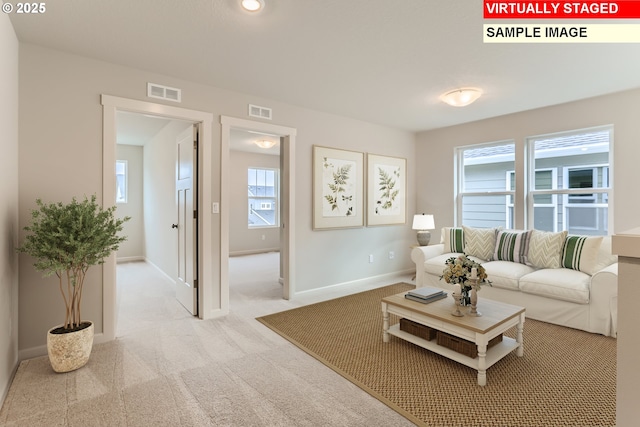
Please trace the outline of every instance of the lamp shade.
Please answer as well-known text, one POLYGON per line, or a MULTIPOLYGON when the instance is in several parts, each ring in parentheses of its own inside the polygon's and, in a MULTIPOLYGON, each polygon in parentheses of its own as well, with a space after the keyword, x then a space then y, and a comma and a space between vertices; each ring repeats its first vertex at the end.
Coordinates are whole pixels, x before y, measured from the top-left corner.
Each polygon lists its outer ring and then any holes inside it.
POLYGON ((430 230, 435 229, 434 216, 429 214, 415 214, 413 220, 412 229, 417 230, 430 230))

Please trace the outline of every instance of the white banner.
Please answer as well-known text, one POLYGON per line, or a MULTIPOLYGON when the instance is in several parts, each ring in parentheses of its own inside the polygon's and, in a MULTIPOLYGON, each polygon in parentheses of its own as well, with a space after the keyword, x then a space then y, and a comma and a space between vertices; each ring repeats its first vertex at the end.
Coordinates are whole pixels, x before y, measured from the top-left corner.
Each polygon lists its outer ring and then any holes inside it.
POLYGON ((483 43, 489 43, 640 43, 640 24, 483 24, 483 43))

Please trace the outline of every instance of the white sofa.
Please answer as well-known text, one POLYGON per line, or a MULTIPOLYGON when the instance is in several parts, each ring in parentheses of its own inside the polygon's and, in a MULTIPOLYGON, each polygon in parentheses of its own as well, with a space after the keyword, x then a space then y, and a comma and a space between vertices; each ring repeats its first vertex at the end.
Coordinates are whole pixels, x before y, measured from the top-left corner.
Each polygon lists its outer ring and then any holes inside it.
MULTIPOLYGON (((617 257, 611 254, 611 237, 604 237, 601 242, 590 267, 591 275, 577 269, 565 268, 537 268, 533 265, 503 260, 487 260, 469 256, 473 260, 481 263, 485 269, 492 284, 483 286, 479 292, 479 307, 481 307, 481 299, 485 298, 525 307, 527 318, 538 320, 613 337, 617 337, 617 257)), ((411 257, 416 266, 416 287, 431 286, 453 290, 453 286, 440 279, 447 259, 461 255, 461 252, 445 251, 445 229, 443 229, 442 243, 428 246, 416 247, 411 251, 411 257)))

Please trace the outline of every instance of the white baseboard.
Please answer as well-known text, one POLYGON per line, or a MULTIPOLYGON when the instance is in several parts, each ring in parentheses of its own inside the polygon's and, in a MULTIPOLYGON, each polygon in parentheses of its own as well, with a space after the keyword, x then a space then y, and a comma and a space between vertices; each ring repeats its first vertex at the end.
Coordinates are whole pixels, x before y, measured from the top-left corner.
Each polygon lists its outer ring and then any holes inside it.
POLYGON ((384 274, 331 285, 319 288, 296 292, 293 296, 309 296, 320 295, 330 290, 341 289, 339 290, 347 293, 351 290, 358 292, 365 288, 373 289, 376 287, 386 286, 390 281, 399 280, 408 275, 413 275, 415 269, 408 269, 400 271, 384 274))
POLYGON ((268 248, 264 249, 248 250, 230 252, 228 256, 232 257, 250 255, 265 253, 278 252, 280 251, 279 248, 268 248))
POLYGON ((39 346, 33 347, 25 349, 19 351, 19 361, 21 362, 28 359, 31 359, 47 355, 47 345, 41 345, 39 346))
MULTIPOLYGON (((19 362, 29 359, 31 359, 43 356, 47 356, 47 348, 46 344, 26 349, 20 350, 18 356, 19 362)), ((103 332, 94 334, 94 340, 93 344, 100 344, 109 341, 105 339, 103 332)))
POLYGON ((157 265, 145 258, 144 261, 151 266, 158 272, 162 275, 169 281, 173 284, 175 284, 175 278, 173 278, 170 276, 159 267, 157 265))
POLYGON ((16 362, 14 366, 6 384, 4 384, 0 394, 0 408, 4 407, 3 406, 11 385, 14 379, 18 369, 20 363, 17 359, 16 362))
POLYGON ((121 257, 116 259, 116 263, 120 263, 135 262, 145 261, 145 257, 143 256, 133 256, 131 257, 121 257))

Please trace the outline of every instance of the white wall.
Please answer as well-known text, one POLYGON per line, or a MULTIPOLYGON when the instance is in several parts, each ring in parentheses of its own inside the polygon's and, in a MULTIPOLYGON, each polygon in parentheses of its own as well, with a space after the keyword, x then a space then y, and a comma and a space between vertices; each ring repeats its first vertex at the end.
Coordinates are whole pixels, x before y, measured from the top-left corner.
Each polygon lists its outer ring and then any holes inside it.
POLYGON ((127 185, 127 203, 121 203, 117 204, 116 216, 119 218, 130 217, 129 221, 125 222, 122 234, 127 236, 127 240, 120 244, 117 254, 117 260, 120 261, 143 259, 145 255, 144 246, 143 173, 143 146, 121 145, 117 145, 117 152, 116 156, 117 160, 126 160, 128 180, 127 185))
MULTIPOLYGON (((637 227, 640 223, 640 200, 637 189, 640 173, 637 162, 640 157, 640 131, 637 112, 640 105, 640 89, 638 89, 565 104, 508 115, 417 134, 417 157, 425 167, 419 168, 417 178, 420 183, 417 194, 417 205, 419 210, 435 214, 436 228, 454 224, 454 185, 453 154, 455 146, 514 139, 516 144, 516 171, 523 172, 525 137, 612 124, 614 128, 612 164, 613 168, 613 203, 611 209, 613 213, 613 229, 608 230, 611 234, 637 227)), ((523 176, 517 176, 517 184, 523 193, 523 176)), ((524 228, 523 217, 519 215, 516 228, 524 228)), ((520 204, 521 213, 524 201, 516 200, 520 204)))
POLYGON ((18 362, 18 257, 14 249, 18 244, 18 157, 18 60, 19 44, 7 14, 0 14, 0 94, 0 148, 2 152, 0 159, 0 235, 2 239, 0 247, 0 406, 2 405, 18 362))
MULTIPOLYGON (((37 197, 65 201, 76 195, 96 193, 102 198, 102 111, 100 93, 155 102, 145 97, 147 81, 183 89, 180 107, 212 113, 215 117, 224 116, 247 118, 247 105, 251 103, 273 108, 273 123, 296 128, 296 251, 295 279, 298 291, 312 289, 411 269, 410 246, 416 237, 409 225, 325 231, 311 231, 311 169, 313 144, 408 158, 408 217, 414 213, 415 143, 413 134, 348 118, 313 111, 267 99, 227 91, 170 77, 102 62, 28 44, 20 44, 20 226, 27 225, 28 213, 37 197), (396 258, 390 261, 386 255, 392 249, 396 258), (368 264, 369 253, 374 254, 376 262, 368 264), (32 126, 37 118, 39 126, 32 126)), ((20 305, 22 313, 38 312, 39 316, 20 315, 20 351, 45 344, 46 329, 60 322, 61 302, 57 303, 56 287, 47 284, 26 262, 20 262, 20 305)), ((90 270, 83 300, 83 314, 95 321, 96 333, 102 332, 102 286, 101 271, 99 267, 90 270)), ((211 145, 212 182, 205 183, 213 201, 220 201, 220 125, 215 121, 211 140, 202 142, 211 145)), ((212 259, 208 260, 214 273, 220 271, 220 215, 213 215, 211 229, 212 259)), ((218 275, 213 284, 217 290, 221 285, 218 275)), ((146 246, 148 258, 151 248, 146 246)))
POLYGON ((176 202, 176 168, 177 138, 179 134, 187 129, 191 129, 192 125, 177 121, 173 121, 168 124, 155 136, 145 144, 144 155, 144 218, 146 259, 172 278, 177 277, 177 252, 178 232, 170 226, 178 222, 176 202))
POLYGON ((238 255, 276 250, 280 248, 280 227, 264 228, 255 228, 249 229, 247 222, 248 203, 247 194, 248 179, 247 170, 251 167, 280 169, 280 157, 278 156, 236 151, 230 151, 230 208, 231 212, 229 226, 229 249, 231 255, 238 255))

